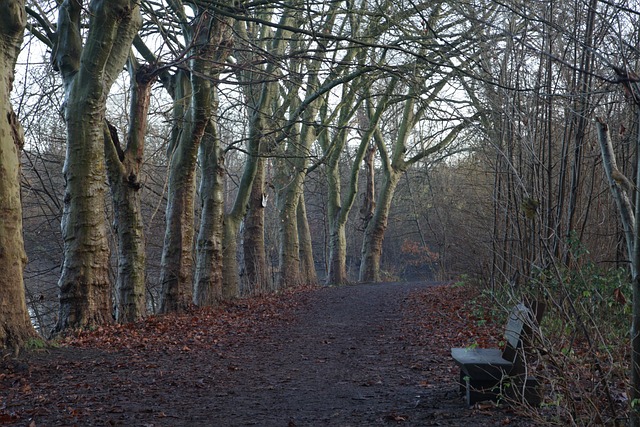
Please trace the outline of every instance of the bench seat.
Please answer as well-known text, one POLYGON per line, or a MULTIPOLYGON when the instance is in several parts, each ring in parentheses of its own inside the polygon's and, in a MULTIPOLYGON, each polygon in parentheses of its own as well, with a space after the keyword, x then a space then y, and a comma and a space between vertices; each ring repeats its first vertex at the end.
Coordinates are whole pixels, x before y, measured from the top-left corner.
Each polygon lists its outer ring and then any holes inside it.
POLYGON ((502 358, 502 350, 495 348, 488 349, 476 348, 451 348, 451 356, 466 374, 475 379, 491 379, 500 380, 504 375, 512 370, 514 363, 502 358))

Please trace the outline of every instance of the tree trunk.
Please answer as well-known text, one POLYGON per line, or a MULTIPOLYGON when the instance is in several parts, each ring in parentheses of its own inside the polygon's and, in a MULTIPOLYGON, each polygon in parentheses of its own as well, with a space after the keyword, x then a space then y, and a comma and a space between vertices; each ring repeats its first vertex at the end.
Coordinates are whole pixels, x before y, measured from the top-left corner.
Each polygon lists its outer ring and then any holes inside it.
MULTIPOLYGON (((198 266, 197 291, 193 298, 200 305, 212 305, 219 299, 221 282, 215 282, 220 278, 218 260, 220 241, 214 241, 221 236, 220 216, 222 200, 220 180, 216 175, 224 171, 220 167, 216 125, 212 123, 217 105, 215 82, 220 74, 220 64, 224 64, 230 48, 230 28, 227 18, 218 18, 205 9, 198 12, 188 36, 192 44, 191 70, 188 91, 189 102, 177 143, 173 150, 169 183, 167 213, 167 228, 164 245, 161 278, 163 289, 160 311, 164 313, 183 310, 192 301, 194 219, 195 175, 196 157, 206 129, 210 131, 211 146, 205 147, 205 156, 210 163, 202 166, 210 170, 214 168, 214 173, 203 180, 203 193, 208 206, 203 221, 200 237, 202 264, 198 266), (208 271, 208 263, 219 271, 208 271)), ((174 98, 178 114, 184 105, 179 102, 182 98, 177 92, 174 98)))
POLYGON ((297 212, 298 202, 300 198, 300 188, 302 185, 300 174, 296 174, 284 188, 279 193, 277 203, 279 215, 279 233, 280 237, 279 258, 279 264, 280 274, 278 287, 281 289, 295 287, 301 284, 300 267, 300 251, 297 218, 297 212))
POLYGON ((194 283, 194 303, 199 306, 211 306, 217 304, 222 298, 223 268, 224 208, 224 160, 221 149, 217 126, 213 118, 208 126, 200 148, 200 160, 202 173, 200 189, 201 204, 202 208, 199 232, 196 245, 197 255, 196 269, 194 283))
POLYGON ((195 168, 198 149, 197 141, 192 138, 194 127, 191 110, 187 100, 191 98, 191 87, 187 77, 183 71, 178 71, 175 76, 175 96, 173 117, 175 122, 169 149, 170 165, 167 195, 166 220, 166 228, 161 263, 160 283, 162 287, 161 294, 160 312, 165 313, 183 310, 191 304, 192 296, 193 240, 194 234, 194 218, 195 168))
POLYGON ((247 158, 245 162, 245 166, 233 207, 229 213, 225 215, 224 222, 223 263, 223 299, 230 299, 239 296, 239 273, 237 257, 238 245, 237 239, 241 222, 246 212, 251 192, 252 185, 258 166, 260 149, 263 127, 262 111, 256 111, 252 120, 250 127, 250 133, 247 152, 247 158))
POLYGON ((267 198, 265 184, 265 159, 261 157, 258 161, 257 171, 254 179, 247 213, 244 220, 243 244, 242 246, 246 279, 246 293, 252 294, 255 293, 260 294, 269 290, 271 286, 267 269, 266 255, 264 233, 264 213, 267 202, 267 198))
POLYGON ((0 84, 0 205, 2 209, 0 213, 0 291, 0 349, 21 347, 29 338, 37 336, 30 321, 26 304, 23 279, 23 270, 27 260, 24 248, 22 229, 22 208, 20 192, 20 154, 25 136, 10 103, 10 97, 14 76, 14 69, 23 38, 26 19, 24 1, 3 2, 0 6, 0 84))
POLYGON ((359 281, 364 282, 378 282, 381 280, 380 271, 380 261, 382 253, 382 245, 388 221, 388 216, 395 191, 402 172, 392 171, 384 176, 385 177, 374 213, 365 230, 365 235, 363 240, 360 270, 359 281))
POLYGON ((62 74, 66 94, 65 117, 67 128, 67 148, 64 168, 65 190, 62 220, 62 232, 64 243, 64 260, 60 282, 60 313, 56 330, 94 326, 112 320, 111 287, 109 277, 109 250, 104 206, 105 200, 104 122, 106 98, 114 79, 124 66, 134 37, 141 23, 137 2, 120 0, 107 2, 94 0, 90 4, 90 18, 86 43, 83 48, 80 34, 82 3, 74 0, 66 0, 60 6, 57 35, 53 61, 55 69, 62 74))
POLYGON ((343 210, 340 191, 341 185, 340 171, 338 166, 337 155, 335 160, 330 159, 327 163, 326 168, 328 199, 327 203, 329 230, 329 252, 328 269, 326 281, 327 284, 344 284, 348 283, 346 263, 346 254, 347 248, 345 226, 347 217, 343 215, 343 210), (344 218, 344 222, 340 220, 344 218))
POLYGON ((300 244, 300 259, 301 279, 303 284, 308 285, 318 285, 318 278, 313 255, 312 236, 307 216, 305 200, 303 191, 300 197, 297 210, 297 218, 298 232, 300 244))
POLYGON ((145 271, 146 267, 144 229, 141 208, 140 190, 142 186, 139 180, 144 152, 144 141, 146 132, 152 80, 148 67, 134 69, 134 64, 130 63, 131 87, 131 103, 129 131, 125 151, 121 149, 117 137, 117 131, 112 126, 105 130, 105 159, 114 208, 114 226, 118 241, 118 273, 115 296, 115 313, 117 322, 133 322, 143 317, 146 311, 145 300, 145 271))

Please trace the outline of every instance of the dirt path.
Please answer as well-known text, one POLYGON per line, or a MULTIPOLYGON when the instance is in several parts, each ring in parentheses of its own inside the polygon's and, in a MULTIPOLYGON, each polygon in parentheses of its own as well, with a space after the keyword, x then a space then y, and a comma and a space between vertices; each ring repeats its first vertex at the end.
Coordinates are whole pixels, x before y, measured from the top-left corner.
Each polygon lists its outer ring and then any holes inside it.
POLYGON ((456 392, 455 370, 445 355, 449 349, 430 349, 416 337, 413 314, 405 309, 409 293, 424 290, 429 285, 413 283, 364 285, 321 289, 297 296, 287 315, 273 321, 248 322, 235 329, 229 327, 224 338, 201 337, 202 345, 177 343, 164 349, 124 348, 113 351, 90 348, 62 348, 30 355, 26 359, 11 366, 11 372, 0 377, 0 385, 5 387, 0 394, 0 424, 33 425, 220 426, 379 426, 399 424, 409 426, 447 425, 524 425, 505 412, 468 409, 456 392))

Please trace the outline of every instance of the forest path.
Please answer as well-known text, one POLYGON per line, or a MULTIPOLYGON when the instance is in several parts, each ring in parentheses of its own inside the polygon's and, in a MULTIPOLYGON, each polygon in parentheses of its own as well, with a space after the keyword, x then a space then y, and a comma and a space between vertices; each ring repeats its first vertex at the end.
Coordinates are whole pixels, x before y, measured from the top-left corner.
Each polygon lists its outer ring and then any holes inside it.
POLYGON ((420 321, 423 316, 442 316, 447 314, 429 312, 429 307, 410 303, 413 294, 426 291, 432 285, 427 283, 387 283, 323 288, 282 296, 288 305, 257 315, 249 314, 264 309, 262 305, 236 306, 232 319, 226 320, 217 313, 216 323, 202 323, 205 316, 197 312, 178 318, 154 318, 135 328, 116 327, 73 342, 76 346, 29 354, 0 379, 0 384, 10 389, 0 391, 0 423, 30 426, 75 425, 180 426, 383 426, 388 425, 421 426, 438 425, 465 426, 524 425, 502 411, 468 409, 457 392, 456 371, 448 355, 449 347, 429 348, 429 333, 420 321), (184 328, 185 320, 193 328, 173 338, 162 336, 166 331, 184 328), (158 346, 149 335, 149 330, 158 337, 158 346))

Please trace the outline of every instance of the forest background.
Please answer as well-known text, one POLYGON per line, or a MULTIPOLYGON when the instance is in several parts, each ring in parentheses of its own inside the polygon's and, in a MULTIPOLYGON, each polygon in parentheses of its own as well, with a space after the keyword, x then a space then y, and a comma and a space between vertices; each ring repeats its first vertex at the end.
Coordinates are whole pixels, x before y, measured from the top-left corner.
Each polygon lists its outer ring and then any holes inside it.
POLYGON ((593 408, 608 407, 606 417, 614 417, 621 402, 633 409, 640 400, 639 348, 640 302, 638 281, 637 190, 640 98, 638 68, 640 34, 638 4, 633 1, 329 1, 90 1, 1 1, 2 76, 0 141, 3 269, 0 340, 4 346, 25 346, 38 333, 43 336, 107 323, 136 321, 149 313, 165 313, 305 284, 446 279, 470 276, 483 283, 496 304, 527 298, 547 301, 549 329, 557 332, 554 348, 565 358, 575 355, 595 369, 593 392, 608 385, 593 408))

